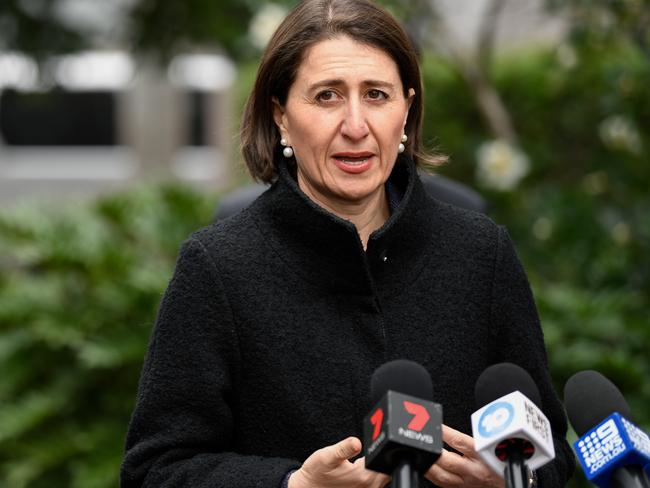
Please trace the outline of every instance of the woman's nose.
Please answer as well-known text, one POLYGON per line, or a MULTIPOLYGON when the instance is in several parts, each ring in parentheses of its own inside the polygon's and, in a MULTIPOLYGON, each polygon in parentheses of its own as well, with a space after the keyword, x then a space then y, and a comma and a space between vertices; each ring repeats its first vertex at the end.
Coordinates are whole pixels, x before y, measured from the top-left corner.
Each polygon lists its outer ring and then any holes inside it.
POLYGON ((353 140, 358 140, 363 138, 368 135, 369 131, 365 112, 361 103, 357 102, 351 102, 346 105, 346 110, 343 122, 341 126, 341 133, 346 137, 353 140))

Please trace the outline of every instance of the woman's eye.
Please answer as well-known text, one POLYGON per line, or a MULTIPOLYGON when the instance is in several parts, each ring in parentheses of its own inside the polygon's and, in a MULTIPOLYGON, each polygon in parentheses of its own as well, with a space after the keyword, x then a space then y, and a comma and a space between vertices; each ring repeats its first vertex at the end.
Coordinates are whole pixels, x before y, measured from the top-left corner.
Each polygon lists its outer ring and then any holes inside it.
POLYGON ((373 89, 368 92, 368 96, 370 99, 377 100, 387 99, 388 95, 384 92, 380 90, 376 89, 373 89))
POLYGON ((318 101, 326 102, 328 101, 332 101, 336 98, 336 94, 334 91, 330 90, 326 90, 324 91, 319 93, 316 97, 318 101))

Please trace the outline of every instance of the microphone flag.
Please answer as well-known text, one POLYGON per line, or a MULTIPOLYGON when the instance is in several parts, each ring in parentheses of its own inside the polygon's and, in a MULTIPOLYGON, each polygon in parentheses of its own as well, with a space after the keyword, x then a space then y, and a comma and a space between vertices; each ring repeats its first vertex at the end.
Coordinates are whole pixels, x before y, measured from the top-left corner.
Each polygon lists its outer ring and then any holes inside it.
POLYGON ((526 465, 532 470, 539 468, 555 458, 555 453, 550 423, 541 410, 531 401, 519 391, 514 391, 491 402, 473 413, 471 417, 473 436, 475 443, 475 450, 488 465, 499 475, 503 474, 507 464, 507 443, 512 440, 519 439, 525 441, 528 448, 523 451, 526 458, 526 465))
POLYGON ((617 412, 614 412, 592 429, 584 433, 573 445, 579 461, 588 480, 602 488, 610 487, 610 479, 616 470, 624 466, 633 465, 643 466, 650 463, 650 436, 617 412))
POLYGON ((395 468, 395 456, 408 455, 412 460, 412 468, 424 474, 442 453, 442 424, 443 416, 442 405, 389 389, 364 419, 364 452, 366 468, 392 475, 395 468))

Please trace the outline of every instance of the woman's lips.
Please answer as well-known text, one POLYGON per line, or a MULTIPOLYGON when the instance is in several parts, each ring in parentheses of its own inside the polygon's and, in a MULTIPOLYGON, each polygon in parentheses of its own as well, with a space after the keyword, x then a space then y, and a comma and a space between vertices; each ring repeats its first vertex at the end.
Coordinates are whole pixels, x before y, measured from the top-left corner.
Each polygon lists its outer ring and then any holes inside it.
POLYGON ((374 153, 370 152, 340 152, 332 155, 332 156, 337 167, 346 173, 357 174, 361 173, 367 170, 371 167, 374 153))

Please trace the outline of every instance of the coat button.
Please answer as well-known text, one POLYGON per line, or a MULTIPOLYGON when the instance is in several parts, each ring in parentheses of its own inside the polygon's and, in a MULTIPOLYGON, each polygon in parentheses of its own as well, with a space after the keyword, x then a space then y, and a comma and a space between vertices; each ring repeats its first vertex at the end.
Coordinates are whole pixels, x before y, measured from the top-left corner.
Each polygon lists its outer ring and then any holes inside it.
POLYGON ((379 259, 380 261, 385 263, 388 261, 387 250, 384 249, 379 255, 379 259))

